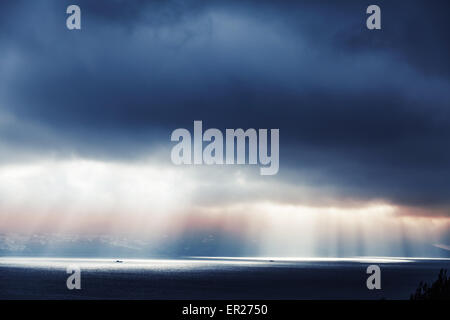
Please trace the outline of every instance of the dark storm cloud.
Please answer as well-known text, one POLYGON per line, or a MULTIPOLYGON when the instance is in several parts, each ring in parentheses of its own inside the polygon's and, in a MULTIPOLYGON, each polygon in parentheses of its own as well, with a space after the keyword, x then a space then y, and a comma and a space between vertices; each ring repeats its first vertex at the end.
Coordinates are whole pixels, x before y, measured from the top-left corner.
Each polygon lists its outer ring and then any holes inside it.
POLYGON ((7 1, 0 4, 0 118, 0 142, 6 145, 44 151, 66 150, 84 155, 120 158, 146 152, 154 145, 169 145, 169 133, 177 127, 192 127, 192 120, 203 119, 205 127, 230 128, 240 127, 281 128, 281 178, 294 184, 300 179, 307 179, 310 184, 336 187, 343 196, 372 199, 381 198, 405 204, 429 206, 447 206, 450 198, 450 153, 448 146, 450 135, 448 36, 449 22, 445 15, 450 6, 444 1, 425 2, 377 1, 382 9, 382 31, 370 31, 365 28, 366 1, 291 1, 279 3, 267 1, 77 1, 82 9, 82 31, 65 30, 65 8, 73 2, 55 1, 7 1))

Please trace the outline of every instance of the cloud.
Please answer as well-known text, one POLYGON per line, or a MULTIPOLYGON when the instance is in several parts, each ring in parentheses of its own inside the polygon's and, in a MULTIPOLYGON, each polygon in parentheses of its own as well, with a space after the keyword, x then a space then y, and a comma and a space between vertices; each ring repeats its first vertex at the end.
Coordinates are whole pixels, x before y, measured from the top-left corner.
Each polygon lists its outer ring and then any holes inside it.
MULTIPOLYGON (((170 149, 169 132, 180 127, 191 127, 194 120, 203 120, 206 127, 227 128, 280 128, 281 156, 280 174, 275 181, 289 191, 284 195, 260 193, 273 200, 294 203, 306 197, 299 193, 298 185, 308 185, 308 195, 323 191, 319 199, 334 198, 373 201, 378 199, 407 206, 416 206, 447 212, 450 198, 450 153, 447 146, 450 138, 448 42, 444 30, 448 29, 447 4, 429 4, 418 2, 403 4, 381 1, 383 28, 379 33, 364 29, 365 9, 361 2, 332 3, 304 1, 279 4, 268 1, 220 1, 212 3, 201 1, 80 1, 83 18, 81 33, 65 30, 65 2, 39 2, 17 1, 1 5, 0 58, 0 163, 12 163, 32 158, 76 156, 105 161, 135 161, 155 152, 170 149), (435 23, 417 23, 431 20, 435 23)), ((220 190, 232 200, 232 193, 221 182, 208 189, 220 190)), ((170 165, 169 151, 159 159, 170 165)))

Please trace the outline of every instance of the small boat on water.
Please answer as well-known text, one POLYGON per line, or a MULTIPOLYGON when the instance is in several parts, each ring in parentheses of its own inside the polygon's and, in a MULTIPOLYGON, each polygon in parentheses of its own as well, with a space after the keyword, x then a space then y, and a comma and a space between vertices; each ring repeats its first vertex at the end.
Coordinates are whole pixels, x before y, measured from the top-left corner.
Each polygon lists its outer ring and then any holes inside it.
POLYGON ((121 260, 117 260, 114 262, 119 263, 123 263, 123 261, 121 260))

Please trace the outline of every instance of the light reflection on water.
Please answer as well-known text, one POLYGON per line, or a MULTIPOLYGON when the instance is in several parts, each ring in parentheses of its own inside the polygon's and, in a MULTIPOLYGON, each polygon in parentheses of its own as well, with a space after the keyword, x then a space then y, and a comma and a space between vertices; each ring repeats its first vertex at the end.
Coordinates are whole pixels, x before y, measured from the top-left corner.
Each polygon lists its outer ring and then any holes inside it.
POLYGON ((103 270, 107 271, 122 270, 163 270, 167 271, 176 270, 180 271, 184 270, 205 269, 229 266, 251 266, 268 263, 263 261, 250 261, 244 260, 238 261, 210 259, 125 259, 118 262, 114 259, 80 258, 21 258, 0 258, 0 266, 31 268, 60 269, 65 269, 71 265, 76 265, 85 270, 103 270))
MULTIPOLYGON (((85 270, 141 270, 163 270, 167 271, 174 270, 182 271, 234 267, 280 266, 287 265, 292 266, 313 265, 348 263, 360 263, 364 264, 371 263, 377 264, 402 263, 409 263, 424 260, 423 258, 381 257, 330 258, 297 258, 275 257, 191 257, 183 259, 132 259, 116 260, 112 258, 39 258, 17 257, 2 257, 0 260, 0 266, 31 268, 60 269, 65 269, 71 265, 76 265, 85 270)), ((449 261, 450 259, 425 259, 428 260, 436 260, 449 261)))
MULTIPOLYGON (((414 262, 417 258, 388 257, 362 257, 340 258, 307 257, 245 257, 205 257, 204 259, 215 260, 247 261, 248 260, 266 262, 293 262, 291 263, 300 262, 315 262, 319 263, 336 262, 343 262, 366 263, 399 263, 414 262)), ((192 257, 198 259, 203 259, 202 257, 192 257)))

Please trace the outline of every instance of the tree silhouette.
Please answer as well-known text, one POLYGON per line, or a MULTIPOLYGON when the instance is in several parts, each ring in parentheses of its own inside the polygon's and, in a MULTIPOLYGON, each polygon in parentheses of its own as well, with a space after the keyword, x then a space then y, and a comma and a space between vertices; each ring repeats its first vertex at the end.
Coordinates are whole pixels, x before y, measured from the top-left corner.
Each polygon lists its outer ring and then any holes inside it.
POLYGON ((447 270, 441 269, 439 273, 438 279, 429 286, 428 284, 421 281, 415 293, 410 296, 410 300, 441 300, 446 299, 444 300, 450 299, 450 277, 447 277, 447 270))

